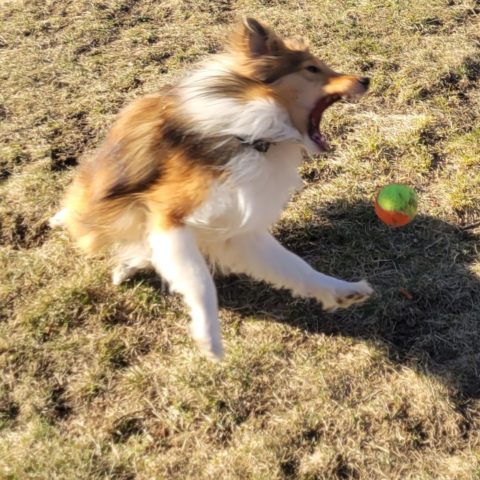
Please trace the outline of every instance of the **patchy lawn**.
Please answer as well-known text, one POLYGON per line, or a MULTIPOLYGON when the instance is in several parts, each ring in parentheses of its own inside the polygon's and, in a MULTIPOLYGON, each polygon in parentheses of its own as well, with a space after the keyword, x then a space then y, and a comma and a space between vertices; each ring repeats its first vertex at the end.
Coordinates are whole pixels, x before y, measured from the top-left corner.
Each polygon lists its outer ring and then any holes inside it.
POLYGON ((0 2, 0 478, 10 479, 354 479, 480 479, 480 4, 474 0, 363 1, 167 0, 20 0, 0 2), (139 275, 119 289, 110 285, 108 261, 80 257, 64 233, 48 231, 47 220, 55 211, 78 159, 98 144, 118 110, 132 99, 153 91, 189 69, 194 61, 219 50, 229 24, 244 13, 259 17, 284 34, 308 36, 315 51, 336 69, 372 76, 372 91, 358 104, 341 104, 329 110, 324 124, 336 147, 329 157, 312 158, 303 166, 304 189, 296 195, 274 232, 283 242, 324 272, 350 279, 368 277, 378 294, 365 305, 343 312, 327 315, 313 302, 301 300, 241 277, 218 278, 227 359, 223 364, 210 364, 200 357, 187 334, 187 315, 178 298, 167 293, 154 275, 139 275), (420 196, 419 218, 403 229, 389 230, 373 214, 372 199, 378 187, 393 181, 413 184, 420 196))

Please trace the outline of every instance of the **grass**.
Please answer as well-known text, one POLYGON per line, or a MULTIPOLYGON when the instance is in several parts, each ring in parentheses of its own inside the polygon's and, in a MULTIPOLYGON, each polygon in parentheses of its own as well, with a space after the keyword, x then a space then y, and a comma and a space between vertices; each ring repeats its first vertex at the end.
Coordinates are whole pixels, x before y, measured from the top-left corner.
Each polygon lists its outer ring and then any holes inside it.
POLYGON ((0 319, 0 479, 241 479, 480 479, 480 225, 480 48, 478 0, 374 1, 326 0, 322 2, 243 0, 202 1, 105 0, 45 1, 2 1, 0 31, 0 319), (219 49, 229 22, 246 13, 265 19, 283 33, 310 37, 313 49, 336 69, 372 76, 372 92, 357 105, 336 105, 324 123, 336 146, 333 155, 309 159, 302 169, 304 185, 273 230, 282 241, 322 271, 349 279, 369 277, 378 294, 362 307, 327 315, 313 302, 297 299, 240 276, 217 279, 227 359, 218 366, 200 358, 187 334, 186 312, 177 297, 169 295, 155 277, 142 274, 118 289, 109 284, 109 259, 91 260, 80 257, 64 233, 49 231, 45 223, 55 209, 79 158, 98 144, 118 110, 132 99, 157 89, 191 67, 191 63, 219 49), (373 215, 372 198, 379 187, 392 181, 412 183, 420 195, 420 213, 412 225, 393 231, 380 224, 373 215))

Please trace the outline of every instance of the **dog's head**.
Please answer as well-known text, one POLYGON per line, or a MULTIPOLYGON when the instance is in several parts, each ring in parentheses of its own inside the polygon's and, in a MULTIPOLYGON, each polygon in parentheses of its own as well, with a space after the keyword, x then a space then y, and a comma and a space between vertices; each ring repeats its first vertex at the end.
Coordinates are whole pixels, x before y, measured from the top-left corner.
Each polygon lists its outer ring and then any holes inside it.
POLYGON ((335 72, 309 51, 308 44, 302 39, 282 39, 269 28, 255 19, 246 18, 231 38, 230 46, 232 54, 237 58, 239 73, 269 86, 277 98, 287 109, 293 126, 302 134, 305 146, 312 152, 323 152, 330 148, 320 129, 322 114, 330 105, 343 98, 354 98, 363 95, 369 87, 369 79, 365 77, 346 75, 335 72))

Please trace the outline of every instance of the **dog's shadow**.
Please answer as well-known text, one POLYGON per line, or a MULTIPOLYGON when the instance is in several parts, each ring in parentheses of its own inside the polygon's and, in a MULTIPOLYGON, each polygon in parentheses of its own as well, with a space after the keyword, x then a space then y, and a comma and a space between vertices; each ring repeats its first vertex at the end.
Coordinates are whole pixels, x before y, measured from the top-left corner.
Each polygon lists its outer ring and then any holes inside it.
POLYGON ((470 269, 478 258, 477 246, 479 238, 472 233, 429 216, 418 216, 413 223, 400 229, 390 229, 375 218, 372 206, 367 204, 338 202, 325 205, 308 224, 283 221, 276 229, 275 233, 282 243, 324 273, 352 280, 366 277, 376 289, 376 295, 365 304, 331 314, 325 313, 316 302, 296 298, 242 276, 221 277, 217 279, 220 307, 233 310, 242 317, 266 316, 276 321, 286 322, 313 334, 343 335, 382 343, 391 362, 405 364, 442 378, 464 399, 480 398, 480 279, 470 269))

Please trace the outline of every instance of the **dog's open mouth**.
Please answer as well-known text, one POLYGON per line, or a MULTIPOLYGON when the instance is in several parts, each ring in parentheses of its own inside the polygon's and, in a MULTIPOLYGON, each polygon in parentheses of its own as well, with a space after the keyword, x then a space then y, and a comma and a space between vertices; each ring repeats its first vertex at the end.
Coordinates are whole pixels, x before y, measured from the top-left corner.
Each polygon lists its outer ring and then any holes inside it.
POLYGON ((342 98, 340 95, 330 95, 325 97, 324 97, 319 100, 310 114, 309 121, 308 133, 310 138, 320 149, 320 150, 325 152, 330 150, 330 146, 325 136, 320 129, 320 125, 323 113, 326 109, 334 103, 338 101, 342 98))

